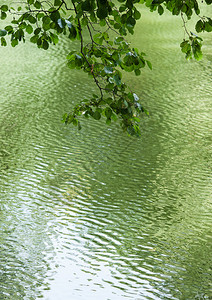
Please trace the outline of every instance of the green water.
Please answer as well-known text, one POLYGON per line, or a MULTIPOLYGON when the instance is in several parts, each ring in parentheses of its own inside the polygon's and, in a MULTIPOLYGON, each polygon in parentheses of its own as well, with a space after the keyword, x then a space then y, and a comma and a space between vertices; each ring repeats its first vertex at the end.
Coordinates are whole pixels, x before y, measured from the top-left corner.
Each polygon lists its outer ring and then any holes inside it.
POLYGON ((0 271, 0 299, 28 299, 70 300, 173 299, 212 299, 211 280, 212 257, 211 228, 211 155, 212 43, 210 35, 205 33, 204 59, 200 62, 186 62, 178 47, 183 35, 180 19, 167 15, 161 18, 144 10, 132 43, 148 54, 153 66, 153 71, 145 70, 140 78, 126 74, 126 81, 130 82, 150 113, 150 117, 144 117, 142 125, 142 137, 138 139, 128 137, 116 126, 108 126, 101 122, 92 121, 84 122, 82 132, 77 132, 73 127, 66 127, 59 121, 62 114, 70 109, 75 102, 95 91, 93 83, 82 72, 70 70, 66 67, 65 56, 77 45, 65 40, 46 52, 37 49, 31 44, 20 45, 14 49, 10 47, 0 49, 1 78, 0 83, 0 271))

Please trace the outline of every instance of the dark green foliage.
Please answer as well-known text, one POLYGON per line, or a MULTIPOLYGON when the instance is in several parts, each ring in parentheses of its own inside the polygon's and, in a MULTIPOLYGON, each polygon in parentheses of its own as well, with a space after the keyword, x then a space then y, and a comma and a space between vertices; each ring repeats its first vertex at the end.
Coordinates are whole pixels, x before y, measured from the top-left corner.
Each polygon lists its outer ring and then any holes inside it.
POLYGON ((7 46, 7 43, 4 37, 1 37, 1 46, 7 46))
MULTIPOLYGON (((93 78, 99 90, 99 94, 83 100, 73 108, 72 112, 64 114, 63 119, 64 124, 72 124, 80 129, 79 116, 99 120, 103 117, 108 125, 113 121, 119 120, 123 129, 131 135, 140 135, 139 123, 142 113, 149 114, 141 105, 139 98, 122 80, 122 71, 134 72, 136 76, 140 75, 143 67, 147 66, 152 70, 151 62, 147 60, 145 54, 128 43, 125 38, 128 33, 133 34, 136 23, 141 16, 137 3, 143 3, 152 11, 157 11, 159 15, 163 15, 165 9, 176 15, 180 15, 187 38, 179 45, 188 60, 193 57, 197 60, 202 59, 202 39, 187 28, 187 22, 194 12, 199 18, 195 27, 197 33, 212 31, 212 21, 208 16, 201 17, 197 0, 120 0, 116 1, 110 0, 85 0, 81 1, 75 0, 70 1, 58 0, 43 1, 33 0, 27 0, 22 6, 18 6, 17 11, 5 5, 0 6, 0 14, 2 21, 6 18, 8 13, 12 12, 14 17, 10 24, 0 30, 1 46, 7 46, 6 36, 11 35, 11 44, 14 48, 21 41, 25 42, 25 34, 30 35, 30 41, 46 51, 51 44, 57 44, 60 36, 64 34, 68 36, 70 40, 79 40, 79 51, 72 51, 67 55, 68 68, 82 70, 93 78)), ((205 0, 207 4, 211 4, 211 0, 205 0)))
POLYGON ((7 35, 7 31, 3 29, 2 31, 0 28, 0 35, 1 37, 7 35))
POLYGON ((212 19, 208 18, 203 18, 197 22, 195 28, 197 32, 198 33, 204 31, 211 32, 212 30, 212 19))
POLYGON ((0 8, 1 11, 3 12, 7 12, 8 10, 8 6, 6 5, 2 5, 0 8))
POLYGON ((201 20, 199 20, 196 24, 195 28, 197 32, 198 33, 204 30, 204 22, 201 20))
POLYGON ((186 54, 186 58, 188 59, 192 58, 192 53, 196 60, 200 60, 202 59, 201 42, 202 39, 198 37, 194 36, 191 36, 189 40, 184 40, 181 44, 181 51, 186 54))

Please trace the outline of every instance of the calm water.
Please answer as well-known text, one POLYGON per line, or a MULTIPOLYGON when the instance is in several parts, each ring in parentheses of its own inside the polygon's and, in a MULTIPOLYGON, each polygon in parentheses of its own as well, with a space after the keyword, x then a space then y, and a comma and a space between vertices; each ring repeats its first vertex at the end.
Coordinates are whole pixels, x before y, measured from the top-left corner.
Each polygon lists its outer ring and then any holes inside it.
POLYGON ((142 124, 143 132, 141 139, 129 138, 116 126, 109 127, 102 122, 88 121, 80 133, 71 127, 65 127, 60 121, 62 114, 70 109, 74 103, 89 95, 95 87, 87 76, 78 71, 69 70, 66 66, 65 56, 77 45, 65 40, 45 53, 30 44, 15 47, 0 48, 0 244, 0 299, 27 299, 71 300, 174 299, 212 299, 211 272, 212 265, 211 220, 211 175, 212 79, 212 42, 209 34, 205 34, 204 60, 199 63, 185 61, 178 47, 183 35, 180 19, 168 16, 159 17, 145 11, 132 42, 150 56, 154 71, 145 70, 140 78, 127 74, 126 80, 130 81, 150 113, 150 118, 145 117, 142 124))

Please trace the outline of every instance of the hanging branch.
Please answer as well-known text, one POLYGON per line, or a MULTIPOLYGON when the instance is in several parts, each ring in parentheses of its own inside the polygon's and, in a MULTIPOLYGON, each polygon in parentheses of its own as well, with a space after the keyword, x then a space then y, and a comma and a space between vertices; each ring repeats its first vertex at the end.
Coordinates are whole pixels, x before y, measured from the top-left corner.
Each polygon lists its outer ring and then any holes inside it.
MULTIPOLYGON (((75 50, 70 52, 67 57, 69 68, 83 71, 92 77, 98 89, 98 95, 92 95, 89 100, 85 100, 72 107, 71 112, 64 114, 63 121, 67 124, 72 124, 81 128, 79 120, 80 115, 98 120, 103 116, 109 125, 112 121, 119 120, 122 128, 131 135, 140 135, 139 123, 143 112, 148 114, 141 104, 139 98, 134 92, 122 79, 122 72, 133 72, 138 77, 145 66, 152 70, 152 65, 146 58, 145 53, 131 46, 126 39, 127 34, 134 34, 134 28, 141 15, 136 3, 140 0, 85 0, 81 1, 72 0, 70 5, 66 0, 51 0, 45 1, 33 0, 17 1, 17 10, 4 4, 0 6, 0 16, 2 20, 6 19, 8 13, 12 15, 13 19, 4 29, 0 29, 0 36, 1 46, 7 46, 6 36, 10 36, 12 48, 17 46, 21 41, 25 42, 25 35, 30 35, 30 41, 42 49, 47 50, 51 44, 56 45, 61 35, 67 35, 70 40, 79 40, 79 51, 75 50), (91 39, 87 44, 85 37, 91 39)), ((166 8, 174 15, 180 15, 182 19, 184 30, 188 38, 183 40, 180 46, 187 59, 194 58, 199 61, 202 57, 201 47, 202 39, 195 33, 188 31, 186 17, 189 21, 194 11, 199 17, 195 29, 198 34, 203 31, 212 32, 212 20, 208 17, 200 17, 200 9, 196 0, 182 1, 152 0, 154 1, 142 0, 151 11, 157 11, 161 16, 166 8)), ((207 4, 211 4, 211 0, 205 0, 207 4)))

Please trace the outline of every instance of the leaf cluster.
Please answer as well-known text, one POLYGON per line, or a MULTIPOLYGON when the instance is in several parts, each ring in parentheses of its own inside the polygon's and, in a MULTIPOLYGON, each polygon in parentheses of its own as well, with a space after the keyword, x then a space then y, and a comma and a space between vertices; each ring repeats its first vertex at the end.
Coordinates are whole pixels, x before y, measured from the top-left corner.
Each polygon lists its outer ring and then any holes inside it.
MULTIPOLYGON (((64 115, 63 120, 64 124, 72 124, 81 129, 79 117, 92 118, 96 120, 105 118, 107 124, 119 120, 123 129, 131 135, 140 135, 139 123, 143 113, 149 114, 141 105, 139 97, 123 82, 122 76, 123 72, 133 72, 138 77, 141 73, 142 69, 146 66, 152 69, 151 61, 147 60, 144 52, 132 47, 126 40, 126 34, 133 34, 136 22, 142 17, 137 5, 142 2, 152 11, 157 11, 161 16, 165 9, 169 11, 174 15, 181 15, 185 32, 188 37, 180 44, 182 52, 186 54, 187 59, 194 58, 199 61, 202 57, 202 39, 187 28, 187 22, 194 12, 199 18, 195 28, 197 33, 212 31, 212 20, 208 17, 201 17, 197 0, 92 0, 72 1, 60 0, 39 1, 35 0, 26 0, 25 2, 19 1, 16 8, 5 5, 0 5, 0 16, 3 21, 9 13, 13 15, 13 19, 5 28, 0 30, 1 46, 7 46, 6 36, 10 36, 10 42, 13 47, 26 40, 26 35, 30 35, 30 42, 45 50, 49 48, 50 44, 56 45, 61 35, 67 35, 71 41, 78 40, 79 49, 68 54, 67 59, 69 68, 82 70, 93 79, 99 91, 98 95, 93 95, 90 99, 86 99, 72 108, 71 112, 64 115)), ((204 0, 209 6, 212 0, 204 0)))

